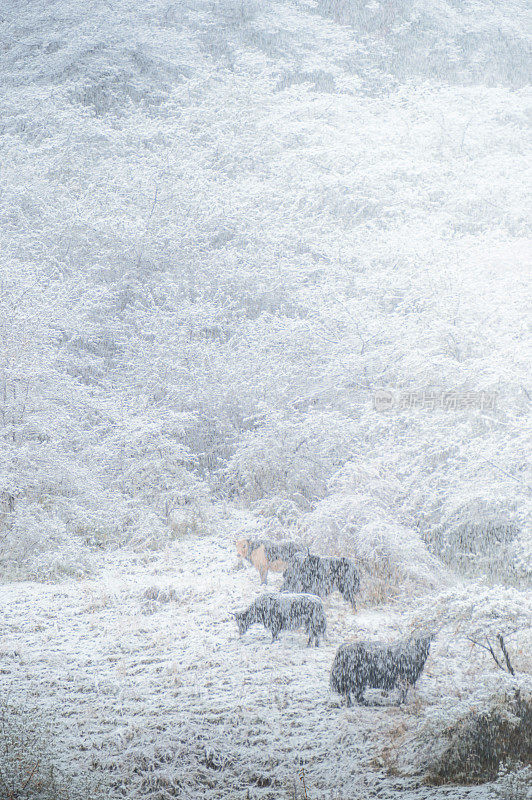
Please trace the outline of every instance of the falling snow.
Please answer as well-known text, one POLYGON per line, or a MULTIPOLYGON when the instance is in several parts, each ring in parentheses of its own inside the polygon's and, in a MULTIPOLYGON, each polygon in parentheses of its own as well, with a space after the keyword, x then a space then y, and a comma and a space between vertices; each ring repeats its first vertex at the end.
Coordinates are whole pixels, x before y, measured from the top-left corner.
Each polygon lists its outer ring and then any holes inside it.
POLYGON ((0 800, 367 800, 529 800, 532 763, 532 614, 529 149, 529 7, 523 0, 285 0, 265 3, 254 0, 4 0, 0 5, 0 503, 0 800))

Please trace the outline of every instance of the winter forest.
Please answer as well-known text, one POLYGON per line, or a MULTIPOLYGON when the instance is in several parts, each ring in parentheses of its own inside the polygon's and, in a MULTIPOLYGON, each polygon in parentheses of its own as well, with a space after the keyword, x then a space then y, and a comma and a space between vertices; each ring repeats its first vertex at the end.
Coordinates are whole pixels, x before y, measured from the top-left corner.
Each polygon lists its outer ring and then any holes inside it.
POLYGON ((519 0, 0 0, 0 800, 529 800, 532 796, 532 382, 530 262, 530 5, 519 0))

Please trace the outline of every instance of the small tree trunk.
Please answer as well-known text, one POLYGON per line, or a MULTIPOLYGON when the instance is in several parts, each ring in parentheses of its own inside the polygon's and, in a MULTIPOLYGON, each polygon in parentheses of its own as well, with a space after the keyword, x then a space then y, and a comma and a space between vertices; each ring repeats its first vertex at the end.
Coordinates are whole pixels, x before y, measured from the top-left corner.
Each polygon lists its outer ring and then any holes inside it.
POLYGON ((515 673, 509 657, 509 655, 505 645, 504 639, 502 635, 498 633, 497 637, 500 647, 504 656, 508 671, 513 677, 515 673))

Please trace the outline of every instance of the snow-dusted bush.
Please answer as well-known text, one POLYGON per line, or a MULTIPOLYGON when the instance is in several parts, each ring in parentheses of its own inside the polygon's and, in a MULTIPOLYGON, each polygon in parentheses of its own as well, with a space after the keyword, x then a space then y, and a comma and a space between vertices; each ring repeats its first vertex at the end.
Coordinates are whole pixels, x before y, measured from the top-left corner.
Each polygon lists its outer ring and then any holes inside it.
POLYGON ((25 708, 12 701, 2 700, 0 706, 0 797, 4 800, 86 800, 105 796, 100 790, 95 781, 91 781, 88 775, 81 781, 68 774, 68 766, 53 747, 54 731, 52 721, 42 716, 38 711, 25 708))
POLYGON ((430 549, 455 569, 470 576, 486 575, 491 578, 519 584, 532 582, 532 567, 530 543, 522 532, 519 514, 506 503, 493 501, 483 495, 467 499, 451 497, 445 501, 438 524, 428 528, 424 535, 430 549))
POLYGON ((361 599, 380 601, 394 595, 412 592, 421 586, 432 587, 436 585, 438 572, 442 570, 418 536, 417 532, 398 523, 373 509, 368 519, 366 503, 359 497, 349 497, 332 495, 320 503, 317 508, 302 521, 301 527, 308 542, 316 550, 349 555, 362 570, 361 599))
MULTIPOLYGON (((341 463, 347 459, 353 442, 356 437, 356 430, 353 421, 335 412, 317 412, 311 411, 306 414, 294 412, 291 416, 273 415, 256 430, 243 433, 224 472, 225 484, 230 494, 240 497, 249 503, 260 503, 268 498, 281 497, 296 505, 303 511, 311 507, 326 494, 328 480, 341 463)), ((260 504, 259 510, 264 511, 266 505, 260 504)))
POLYGON ((197 501, 184 505, 175 507, 170 515, 169 522, 171 533, 171 538, 180 538, 185 536, 204 535, 208 534, 211 529, 208 516, 208 509, 205 504, 197 501))
POLYGON ((126 495, 166 516, 186 496, 193 496, 201 491, 201 481, 191 473, 194 463, 194 456, 187 447, 182 444, 182 440, 189 428, 193 426, 195 420, 188 414, 179 414, 167 410, 155 417, 151 414, 139 413, 124 420, 117 428, 115 437, 118 456, 116 483, 126 495))
POLYGON ((390 2, 364 2, 360 0, 319 0, 318 6, 321 12, 355 28, 357 35, 381 66, 397 77, 423 75, 465 83, 481 81, 490 83, 503 82, 514 86, 526 81, 526 71, 522 62, 527 46, 524 34, 525 6, 518 3, 500 4, 485 0, 481 3, 457 3, 450 0, 416 0, 394 0, 390 2))
POLYGON ((494 796, 497 800, 529 800, 530 796, 530 788, 532 785, 532 767, 525 765, 511 757, 505 764, 500 767, 496 782, 493 784, 492 789, 494 796))
POLYGON ((282 494, 275 494, 264 498, 253 503, 253 510, 256 515, 264 520, 264 524, 266 529, 273 532, 278 531, 281 535, 282 531, 293 526, 300 520, 302 512, 302 508, 310 507, 311 503, 306 503, 302 494, 297 493, 294 499, 282 494))
POLYGON ((8 525, 0 537, 0 578, 10 579, 57 580, 67 577, 80 577, 90 572, 93 567, 93 559, 89 550, 79 538, 70 535, 64 522, 57 516, 43 508, 42 505, 19 503, 8 525))
POLYGON ((527 661, 526 653, 532 646, 532 598, 530 592, 523 592, 516 589, 499 587, 490 588, 476 584, 470 583, 450 589, 435 596, 430 596, 420 608, 415 621, 419 624, 427 624, 437 627, 444 627, 456 636, 461 636, 473 644, 489 653, 491 659, 489 663, 494 664, 501 670, 512 675, 531 668, 530 654, 527 661))
POLYGON ((427 781, 435 783, 457 782, 462 783, 478 783, 496 779, 501 765, 510 760, 520 762, 524 766, 532 767, 532 688, 529 680, 527 686, 503 686, 497 691, 489 693, 468 703, 431 709, 419 726, 405 753, 413 758, 417 769, 425 773, 427 781))
POLYGON ((399 593, 409 593, 422 586, 434 587, 443 574, 438 562, 429 552, 416 531, 398 521, 393 513, 401 498, 401 488, 397 481, 371 463, 358 465, 348 462, 329 482, 330 494, 318 504, 315 509, 302 518, 300 528, 309 544, 318 551, 352 556, 362 572, 361 599, 379 601, 399 593))
POLYGON ((160 504, 156 502, 142 502, 132 499, 128 504, 128 522, 122 541, 138 550, 143 549, 158 550, 178 538, 208 535, 212 530, 212 508, 208 495, 206 485, 191 474, 180 480, 182 476, 178 474, 170 492, 171 498, 163 513, 160 508, 160 504))

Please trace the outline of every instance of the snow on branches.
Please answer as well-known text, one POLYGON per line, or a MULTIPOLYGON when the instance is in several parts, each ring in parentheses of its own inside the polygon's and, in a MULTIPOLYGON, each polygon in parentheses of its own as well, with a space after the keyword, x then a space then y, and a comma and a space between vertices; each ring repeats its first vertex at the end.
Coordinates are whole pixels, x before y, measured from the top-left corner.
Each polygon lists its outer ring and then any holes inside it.
POLYGON ((532 599, 530 595, 512 588, 503 588, 499 586, 490 588, 476 584, 469 584, 431 597, 417 616, 419 624, 450 628, 456 634, 464 636, 469 642, 487 651, 499 669, 514 675, 516 671, 507 641, 518 634, 528 635, 532 629, 532 599))

